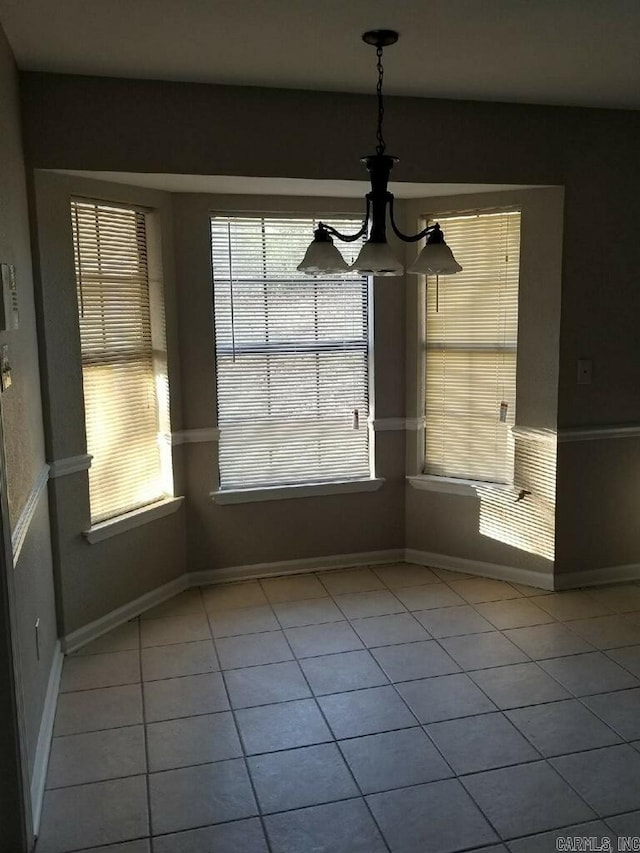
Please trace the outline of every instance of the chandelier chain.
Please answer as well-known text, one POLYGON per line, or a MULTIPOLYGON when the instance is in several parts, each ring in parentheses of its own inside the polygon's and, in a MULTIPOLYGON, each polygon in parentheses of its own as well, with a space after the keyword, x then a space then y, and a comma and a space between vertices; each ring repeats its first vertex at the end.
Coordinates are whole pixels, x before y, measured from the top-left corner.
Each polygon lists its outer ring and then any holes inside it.
POLYGON ((386 147, 385 141, 383 135, 383 128, 384 110, 383 95, 382 91, 384 71, 382 62, 383 50, 382 46, 378 46, 376 51, 377 59, 378 80, 376 89, 378 102, 377 132, 376 136, 377 140, 376 153, 380 155, 384 154, 386 147))

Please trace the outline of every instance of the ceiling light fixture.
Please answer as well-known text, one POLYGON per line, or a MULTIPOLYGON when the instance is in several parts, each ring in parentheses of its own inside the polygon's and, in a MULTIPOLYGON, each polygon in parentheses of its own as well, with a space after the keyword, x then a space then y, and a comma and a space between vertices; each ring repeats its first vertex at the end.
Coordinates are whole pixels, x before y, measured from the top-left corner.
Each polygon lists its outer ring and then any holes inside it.
POLYGON ((371 190, 366 196, 366 213, 361 229, 355 235, 344 235, 331 226, 320 222, 298 270, 311 275, 340 273, 352 270, 364 275, 389 276, 402 276, 405 268, 393 255, 386 238, 387 207, 389 211, 389 220, 394 233, 402 242, 416 242, 426 237, 426 244, 408 272, 419 274, 451 275, 462 270, 445 241, 438 223, 428 226, 415 235, 404 235, 394 221, 394 196, 388 189, 389 175, 398 158, 385 153, 386 146, 383 134, 384 105, 382 92, 384 71, 382 62, 383 48, 398 41, 398 33, 391 30, 366 31, 362 36, 363 42, 376 47, 378 79, 377 86, 378 111, 376 153, 360 159, 370 173, 371 190), (367 238, 353 266, 349 266, 333 243, 333 236, 344 242, 352 242, 366 235, 367 238))

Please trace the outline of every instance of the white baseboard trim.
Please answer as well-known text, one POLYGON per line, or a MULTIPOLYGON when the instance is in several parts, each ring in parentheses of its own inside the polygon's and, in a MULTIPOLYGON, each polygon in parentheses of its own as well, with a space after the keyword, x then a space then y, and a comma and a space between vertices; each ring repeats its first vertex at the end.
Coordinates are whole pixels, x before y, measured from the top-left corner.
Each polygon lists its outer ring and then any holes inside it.
POLYGON ((104 616, 62 637, 62 648, 65 654, 71 653, 116 627, 130 620, 148 609, 161 603, 186 589, 190 585, 188 575, 183 575, 108 613, 104 616))
POLYGON ((49 466, 45 464, 40 470, 33 484, 21 513, 12 532, 12 542, 13 560, 14 568, 17 564, 40 498, 45 492, 49 477, 49 466))
POLYGON ((73 652, 111 630, 190 587, 282 575, 298 574, 330 569, 400 562, 404 560, 404 549, 395 549, 276 562, 246 565, 187 573, 160 587, 153 590, 73 632, 62 638, 62 649, 65 654, 73 652))
POLYGON ((508 581, 549 590, 554 589, 553 577, 539 572, 411 549, 392 549, 233 566, 225 568, 190 572, 138 598, 79 629, 65 636, 62 641, 62 647, 65 653, 73 652, 112 629, 190 587, 286 575, 300 574, 333 569, 386 564, 404 561, 508 581))
POLYGON ((188 575, 191 586, 253 579, 263 577, 297 574, 331 569, 390 563, 404 561, 404 549, 396 549, 327 556, 275 562, 243 565, 211 570, 193 572, 188 575))
POLYGON ((511 582, 547 590, 554 590, 554 575, 520 568, 434 553, 412 549, 405 549, 405 558, 406 562, 454 571, 511 582))
POLYGON ((49 676, 38 737, 30 788, 33 829, 34 836, 38 835, 49 760, 49 756, 55 718, 60 680, 64 658, 62 652, 60 642, 56 641, 49 676))
POLYGON ((628 564, 575 572, 561 573, 555 575, 555 588, 559 590, 572 589, 587 586, 598 586, 629 581, 640 580, 640 564, 628 564))

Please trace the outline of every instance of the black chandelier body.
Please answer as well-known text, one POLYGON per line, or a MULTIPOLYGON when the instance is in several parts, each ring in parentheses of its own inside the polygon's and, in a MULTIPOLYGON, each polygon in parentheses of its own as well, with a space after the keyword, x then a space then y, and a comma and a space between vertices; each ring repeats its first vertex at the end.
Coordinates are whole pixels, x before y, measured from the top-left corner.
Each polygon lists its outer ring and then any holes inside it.
POLYGON ((388 246, 386 233, 387 225, 387 209, 391 227, 397 238, 406 243, 413 243, 426 238, 426 245, 409 272, 428 274, 452 274, 462 269, 453 257, 438 223, 426 227, 414 235, 406 235, 397 226, 394 215, 394 195, 388 189, 390 173, 398 158, 387 154, 383 132, 384 104, 382 91, 384 72, 382 61, 383 48, 398 41, 398 33, 391 30, 372 30, 364 33, 362 37, 364 42, 376 47, 378 79, 376 92, 378 101, 376 154, 360 158, 370 174, 371 190, 366 195, 366 208, 363 222, 359 231, 351 235, 344 234, 321 221, 314 233, 314 239, 298 269, 314 276, 323 273, 342 272, 351 269, 363 274, 399 276, 404 272, 402 265, 395 259, 388 246), (353 266, 349 267, 333 244, 334 237, 343 242, 353 242, 366 236, 367 240, 353 266))

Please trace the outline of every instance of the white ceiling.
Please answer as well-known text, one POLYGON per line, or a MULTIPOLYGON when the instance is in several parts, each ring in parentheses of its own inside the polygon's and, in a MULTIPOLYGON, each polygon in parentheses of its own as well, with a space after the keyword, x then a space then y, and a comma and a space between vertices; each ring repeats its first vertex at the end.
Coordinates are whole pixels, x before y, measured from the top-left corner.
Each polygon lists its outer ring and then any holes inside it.
POLYGON ((640 0, 320 0, 82 0, 0 0, 0 19, 21 68, 43 71, 372 93, 375 85, 375 53, 359 39, 364 29, 395 28, 401 33, 400 43, 385 51, 385 91, 390 94, 640 109, 640 0))

